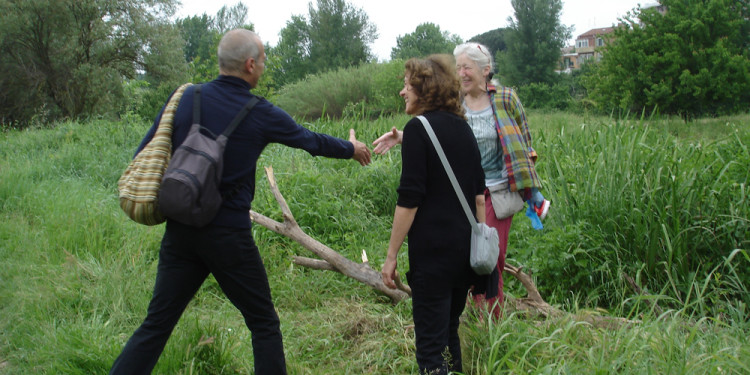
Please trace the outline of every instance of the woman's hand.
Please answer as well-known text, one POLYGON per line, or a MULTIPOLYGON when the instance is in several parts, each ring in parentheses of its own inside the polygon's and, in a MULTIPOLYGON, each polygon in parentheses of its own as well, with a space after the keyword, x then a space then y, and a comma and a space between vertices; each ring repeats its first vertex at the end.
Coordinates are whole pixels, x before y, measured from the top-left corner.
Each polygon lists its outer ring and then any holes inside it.
POLYGON ((383 135, 377 139, 372 143, 375 147, 373 151, 377 154, 383 155, 391 148, 397 144, 399 144, 402 142, 403 132, 399 131, 394 126, 391 131, 383 135))
POLYGON ((387 251, 386 259, 381 272, 384 285, 392 289, 396 289, 397 287, 394 281, 396 277, 397 257, 400 249, 414 220, 418 207, 408 208, 397 205, 394 213, 394 217, 389 244, 387 251))
POLYGON ((388 257, 383 265, 381 273, 382 273, 382 277, 384 285, 392 289, 396 289, 397 287, 394 281, 396 275, 397 259, 388 257))

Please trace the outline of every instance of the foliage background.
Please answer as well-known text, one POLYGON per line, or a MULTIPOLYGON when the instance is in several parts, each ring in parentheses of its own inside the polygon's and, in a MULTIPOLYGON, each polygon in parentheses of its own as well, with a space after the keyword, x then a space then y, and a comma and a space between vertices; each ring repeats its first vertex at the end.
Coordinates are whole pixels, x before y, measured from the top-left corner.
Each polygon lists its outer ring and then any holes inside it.
POLYGON ((747 112, 750 101, 750 35, 747 31, 750 24, 750 12, 746 1, 724 0, 690 1, 672 0, 662 0, 661 4, 668 8, 664 15, 651 8, 637 14, 631 13, 623 19, 622 27, 616 29, 610 39, 600 66, 587 77, 592 99, 604 110, 637 111, 646 110, 679 115, 685 118, 700 116, 747 112))
POLYGON ((441 30, 439 26, 428 22, 417 26, 415 32, 397 37, 396 46, 392 49, 391 56, 392 60, 400 59, 405 60, 414 57, 424 57, 433 54, 452 54, 455 47, 462 42, 461 38, 457 35, 441 30))
POLYGON ((343 0, 317 0, 316 6, 310 3, 307 17, 295 15, 281 31, 278 46, 272 50, 280 59, 277 80, 280 86, 295 82, 310 74, 326 72, 363 64, 372 61, 373 57, 369 45, 377 38, 377 27, 371 23, 366 13, 343 0))
POLYGON ((156 0, 148 4, 141 1, 119 0, 106 4, 96 0, 21 0, 7 1, 0 2, 0 67, 4 73, 0 79, 0 110, 2 123, 26 123, 34 117, 40 121, 98 115, 114 115, 120 112, 123 95, 122 82, 137 76, 153 85, 160 83, 173 85, 186 79, 187 68, 180 56, 182 43, 176 30, 167 19, 174 11, 175 2, 171 0, 156 0))
POLYGON ((562 8, 562 0, 510 0, 514 10, 514 17, 508 17, 509 26, 505 33, 506 49, 497 53, 497 68, 503 85, 518 86, 534 83, 553 83, 557 78, 554 70, 560 58, 560 51, 565 45, 571 34, 571 28, 561 24, 560 19, 562 8))
MULTIPOLYGON (((0 69, 7 73, 0 77, 0 123, 5 127, 22 128, 66 119, 119 118, 133 113, 150 120, 161 108, 165 96, 185 81, 204 82, 215 78, 218 72, 215 50, 221 35, 231 28, 255 28, 248 20, 248 8, 242 3, 220 9, 216 15, 196 15, 172 21, 175 4, 173 0, 60 1, 38 0, 3 0, 0 5, 0 69)), ((629 12, 604 48, 602 62, 591 62, 570 74, 555 74, 561 49, 571 30, 559 22, 560 0, 519 0, 512 2, 515 11, 509 28, 495 28, 469 39, 486 44, 496 58, 501 83, 516 88, 527 109, 588 111, 621 117, 640 112, 676 114, 686 118, 747 113, 750 100, 750 11, 746 0, 662 1, 668 10, 664 15, 651 8, 629 12)), ((318 0, 310 3, 307 15, 294 15, 282 30, 278 46, 265 45, 268 58, 265 74, 254 92, 273 100, 283 88, 307 79, 327 79, 333 93, 323 84, 315 88, 328 101, 315 103, 334 110, 315 110, 303 99, 300 116, 342 116, 345 108, 375 113, 400 113, 399 100, 385 100, 383 94, 401 81, 386 82, 378 72, 388 71, 396 61, 436 53, 450 53, 455 45, 462 42, 456 35, 427 22, 419 25, 414 32, 401 36, 392 52, 397 59, 376 63, 368 47, 378 32, 365 13, 343 0, 318 0), (339 89, 356 80, 373 88, 351 89, 353 96, 344 100, 339 89), (368 84, 366 77, 373 78, 378 87, 368 84)))

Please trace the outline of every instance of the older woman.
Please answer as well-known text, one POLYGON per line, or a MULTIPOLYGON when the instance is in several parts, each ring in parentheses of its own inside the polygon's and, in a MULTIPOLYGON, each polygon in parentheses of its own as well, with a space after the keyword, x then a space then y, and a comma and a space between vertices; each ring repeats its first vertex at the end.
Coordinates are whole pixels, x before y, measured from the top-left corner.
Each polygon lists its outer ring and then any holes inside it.
MULTIPOLYGON (((384 284, 395 289, 394 278, 396 274, 398 252, 408 233, 409 265, 408 280, 411 288, 416 341, 416 357, 420 373, 445 374, 462 370, 460 342, 458 334, 459 318, 465 307, 468 288, 477 282, 478 276, 472 271, 469 262, 471 226, 431 141, 418 118, 413 118, 405 125, 402 135, 402 171, 387 257, 382 269, 384 284)), ((464 118, 460 100, 460 85, 450 55, 436 55, 423 59, 411 59, 405 63, 404 87, 400 93, 406 103, 406 113, 413 115, 424 115, 433 127, 464 194, 479 222, 484 222, 484 179, 479 152, 473 133, 464 118)))
MULTIPOLYGON (((498 269, 503 272, 510 228, 514 213, 523 207, 523 201, 527 201, 541 220, 545 217, 550 204, 539 192, 541 186, 534 165, 537 155, 531 145, 531 139, 524 110, 514 90, 507 87, 496 88, 491 82, 493 67, 493 60, 489 51, 485 46, 477 43, 464 43, 455 48, 456 69, 461 81, 462 104, 469 124, 479 146, 487 188, 484 192, 485 202, 485 214, 488 225, 497 229, 500 239, 500 254, 498 260, 498 269), (492 194, 496 198, 493 203, 492 194)), ((495 316, 499 316, 504 297, 502 292, 503 282, 501 273, 498 282, 499 291, 496 298, 474 292, 474 300, 478 305, 488 304, 495 316)), ((372 143, 376 146, 374 152, 382 154, 396 144, 401 142, 402 134, 394 127, 391 132, 384 135, 372 143)))

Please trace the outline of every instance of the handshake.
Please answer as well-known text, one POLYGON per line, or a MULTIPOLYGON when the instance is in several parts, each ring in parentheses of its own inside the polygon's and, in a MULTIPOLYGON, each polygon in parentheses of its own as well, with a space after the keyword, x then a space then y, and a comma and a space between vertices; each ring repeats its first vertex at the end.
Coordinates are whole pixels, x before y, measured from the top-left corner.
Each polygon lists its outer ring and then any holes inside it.
MULTIPOLYGON (((373 151, 377 154, 383 155, 391 148, 397 144, 401 143, 403 134, 402 132, 393 127, 391 130, 380 137, 373 142, 374 149, 373 151)), ((354 129, 350 129, 349 141, 354 145, 354 155, 351 157, 364 166, 369 164, 371 160, 371 155, 369 150, 365 144, 356 140, 354 129)))

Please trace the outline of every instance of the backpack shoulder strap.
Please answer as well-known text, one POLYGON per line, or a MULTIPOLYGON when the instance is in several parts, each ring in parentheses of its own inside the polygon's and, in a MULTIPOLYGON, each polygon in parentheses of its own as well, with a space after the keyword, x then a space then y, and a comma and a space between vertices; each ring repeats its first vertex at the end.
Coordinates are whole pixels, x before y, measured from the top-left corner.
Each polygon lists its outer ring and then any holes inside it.
POLYGON ((201 114, 200 105, 200 98, 201 84, 196 84, 195 87, 194 91, 193 112, 193 124, 200 124, 200 112, 201 114))
POLYGON ((239 124, 259 101, 258 96, 253 96, 247 104, 242 108, 222 134, 227 137, 234 131, 239 124))
MULTIPOLYGON (((241 121, 252 109, 260 100, 258 96, 253 96, 247 104, 242 108, 222 134, 223 135, 228 138, 230 134, 234 131, 241 121)), ((250 174, 234 185, 230 191, 221 195, 224 200, 229 200, 233 198, 239 191, 241 187, 254 178, 254 173, 250 173, 250 174)))

